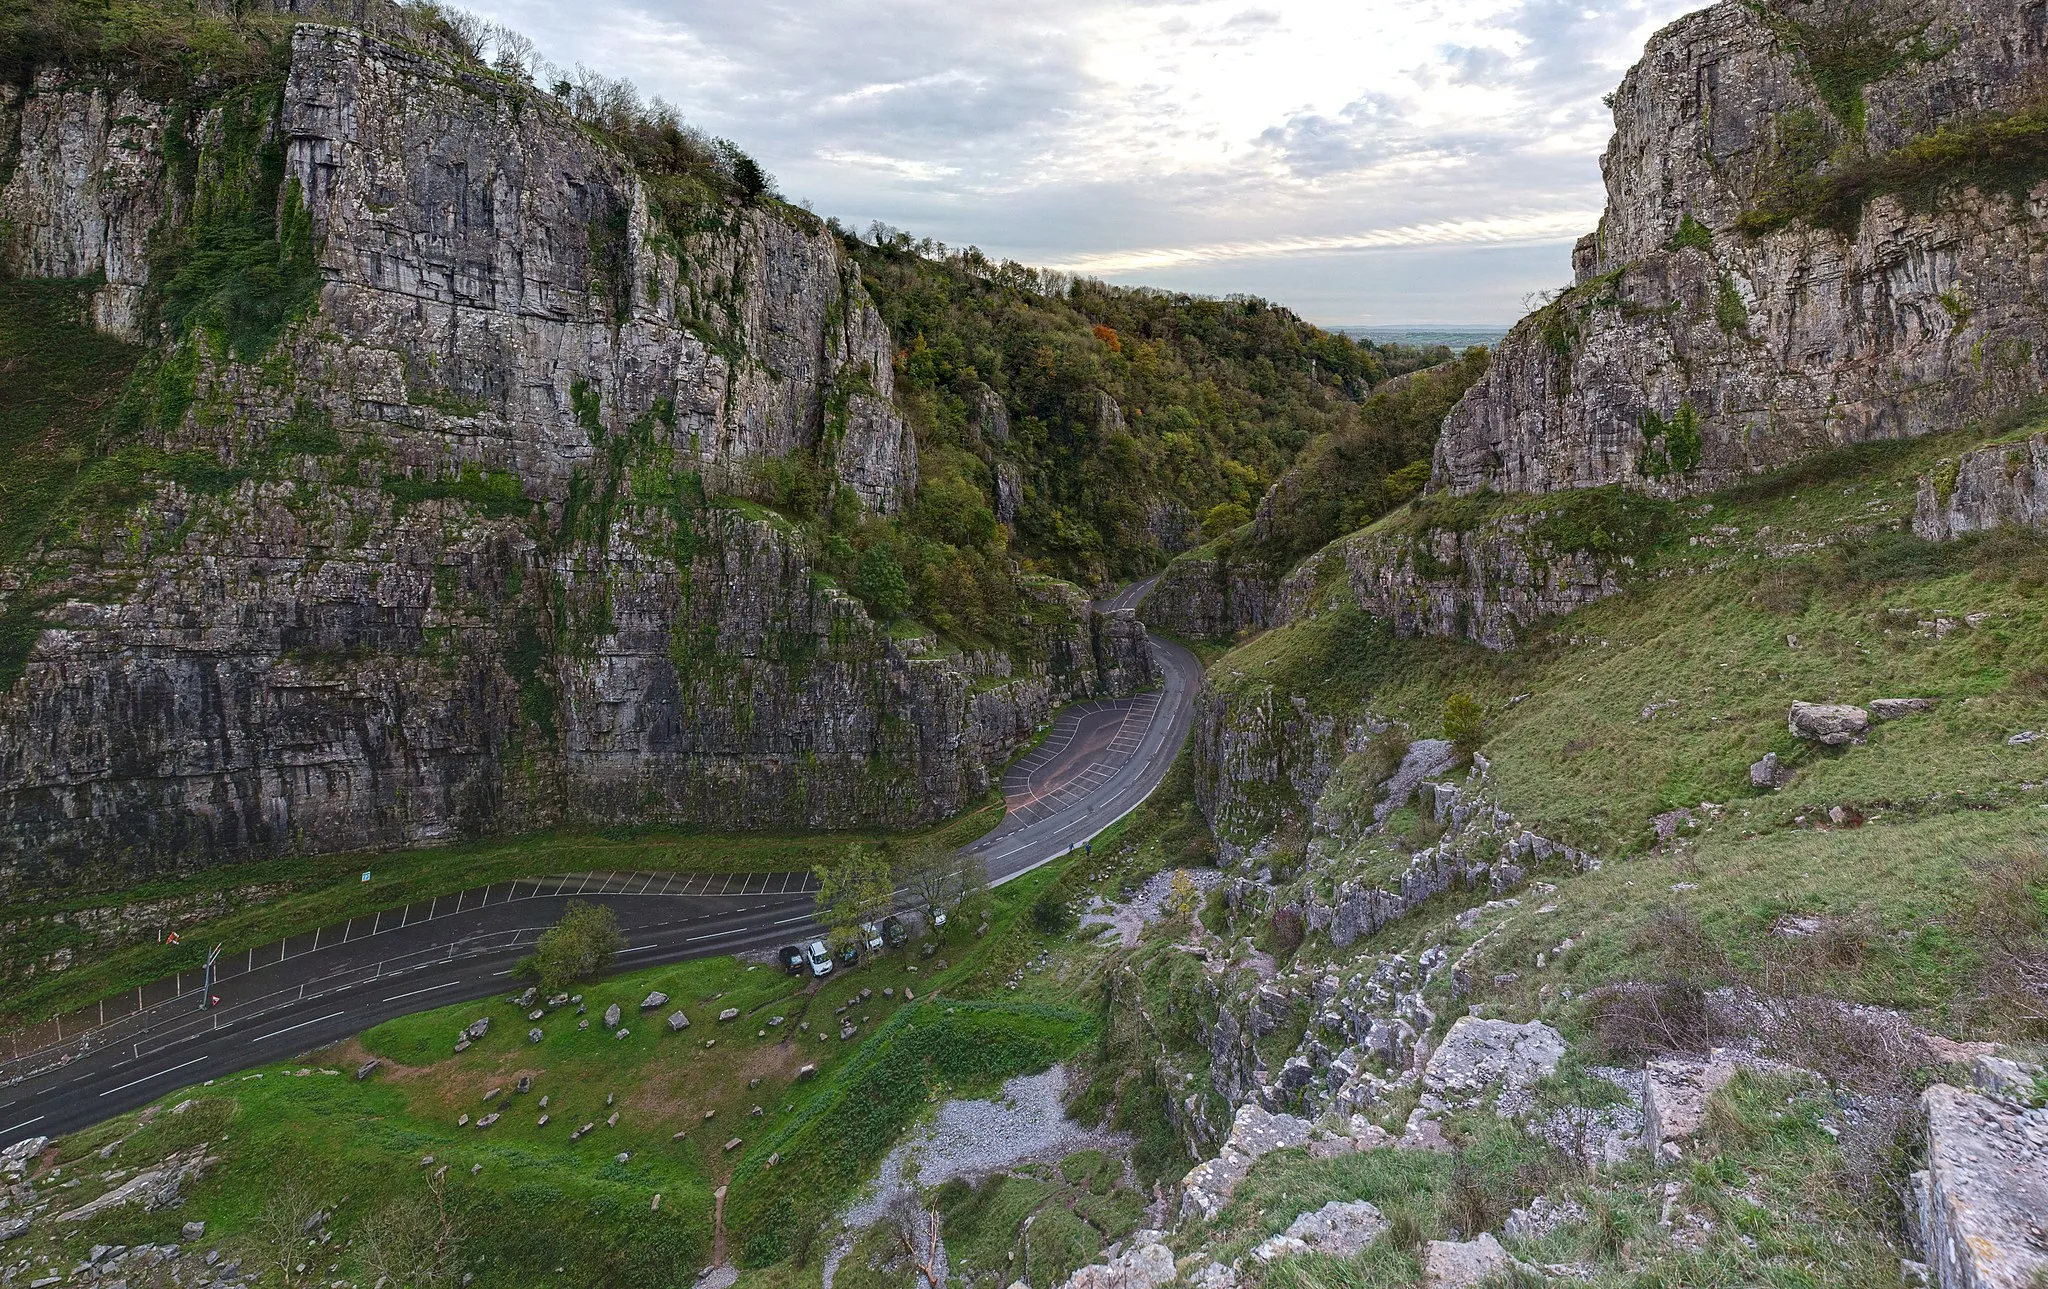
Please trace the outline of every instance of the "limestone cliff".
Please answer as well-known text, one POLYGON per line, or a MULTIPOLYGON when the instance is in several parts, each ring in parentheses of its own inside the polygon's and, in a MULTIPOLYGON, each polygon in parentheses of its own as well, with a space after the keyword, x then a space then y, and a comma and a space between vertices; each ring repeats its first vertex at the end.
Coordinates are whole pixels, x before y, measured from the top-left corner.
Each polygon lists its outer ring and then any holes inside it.
POLYGON ((2048 63, 2041 8, 1996 0, 1724 1, 1660 31, 1614 97, 1616 132, 1604 158, 1607 214, 1575 253, 1576 285, 1513 330, 1488 374, 1448 419, 1434 458, 1435 489, 1537 493, 1618 483, 1668 496, 1702 492, 1834 445, 1923 434, 1996 414, 2048 386, 2048 326, 2035 293, 2045 221, 2037 107, 2048 63))
POLYGON ((1061 702, 1149 683, 1143 629, 1058 583, 1025 583, 1024 626, 1007 652, 965 657, 926 638, 897 639, 826 576, 810 532, 727 495, 765 467, 798 461, 871 514, 898 511, 916 488, 916 443, 892 405, 892 342, 833 238, 806 214, 780 205, 658 192, 614 149, 532 85, 439 57, 428 44, 303 24, 276 79, 166 101, 93 77, 46 69, 0 116, 15 161, 0 198, 6 268, 16 276, 79 279, 96 326, 139 342, 125 445, 81 478, 84 501, 33 551, 0 567, 0 610, 31 642, 0 701, 0 888, 92 871, 405 844, 563 824, 675 822, 755 827, 914 824, 960 810, 988 788, 990 770, 1061 702), (254 304, 202 272, 246 250, 221 211, 277 224, 254 304))
POLYGON ((1346 538, 1303 564, 1281 586, 1278 622, 1294 621, 1334 604, 1350 604, 1390 623, 1398 635, 1471 640, 1495 651, 1512 648, 1521 629, 1540 619, 1564 614, 1619 592, 1636 558, 1626 550, 1594 545, 1570 527, 1567 506, 1507 513, 1474 526, 1388 525, 1346 538))
POLYGON ((2048 527, 2048 435, 2036 434, 2022 441, 1979 448, 1943 464, 1919 483, 1913 531, 1926 540, 1943 540, 2006 526, 2048 527))

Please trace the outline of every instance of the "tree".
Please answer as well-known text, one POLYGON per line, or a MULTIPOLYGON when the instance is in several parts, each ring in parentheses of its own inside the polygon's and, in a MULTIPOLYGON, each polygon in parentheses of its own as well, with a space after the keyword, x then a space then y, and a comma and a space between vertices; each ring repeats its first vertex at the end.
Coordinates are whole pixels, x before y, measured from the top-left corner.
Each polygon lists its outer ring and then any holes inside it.
POLYGON ((890 868, 883 854, 875 849, 851 843, 834 863, 819 866, 814 870, 820 884, 815 897, 818 919, 836 938, 849 934, 863 922, 874 922, 887 915, 893 898, 890 868))
POLYGON ((876 545, 868 549, 861 559, 852 589, 880 621, 886 622, 902 615, 911 605, 909 585, 901 566, 886 546, 876 545))
POLYGON ((557 924, 544 932, 536 943, 534 954, 521 965, 528 974, 536 975, 544 992, 557 992, 573 984, 593 979, 607 968, 626 943, 614 912, 609 907, 572 899, 557 924))
POLYGON ((887 1210, 887 1220, 904 1254, 928 1289, 943 1289, 945 1277, 941 1272, 940 1260, 943 1250, 941 1239, 941 1218, 915 1192, 907 1190, 898 1195, 887 1210))
POLYGON ((249 1228, 251 1237, 260 1250, 257 1260, 277 1273, 279 1283, 289 1286, 300 1282, 317 1259, 308 1255, 308 1248, 317 1250, 318 1206, 300 1181, 292 1179, 268 1188, 266 1201, 249 1228))
POLYGON ((1216 504, 1204 514, 1201 525, 1204 540, 1213 540, 1249 522, 1252 517, 1251 513, 1243 504, 1233 501, 1216 504))
POLYGON ((394 1289, 423 1289, 457 1283, 461 1277, 460 1254, 466 1233, 460 1213, 450 1205, 446 1192, 446 1166, 432 1174, 425 1194, 408 1195, 381 1208, 372 1220, 364 1223, 356 1240, 355 1256, 363 1270, 363 1279, 394 1289))
POLYGON ((1177 870, 1173 876, 1165 902, 1165 910, 1169 917, 1177 919, 1186 917, 1199 910, 1202 899, 1201 894, 1186 870, 1177 870))
POLYGON ((1471 695, 1460 692, 1453 694, 1446 700, 1443 717, 1444 735, 1452 742, 1459 757, 1468 759, 1476 753, 1484 739, 1485 714, 1482 706, 1471 695))
POLYGON ((910 891, 919 905, 926 907, 948 908, 957 897, 959 851, 934 838, 928 838, 913 846, 897 866, 897 881, 910 891))

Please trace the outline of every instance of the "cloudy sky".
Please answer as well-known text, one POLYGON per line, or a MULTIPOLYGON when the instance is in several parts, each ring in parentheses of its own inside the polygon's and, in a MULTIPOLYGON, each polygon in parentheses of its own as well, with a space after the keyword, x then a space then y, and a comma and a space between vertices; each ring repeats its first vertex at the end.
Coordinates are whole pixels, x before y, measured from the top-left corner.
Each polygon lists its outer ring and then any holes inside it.
POLYGON ((1595 224, 1602 201, 1597 160, 1612 126, 1602 102, 1653 32, 1700 0, 842 0, 482 0, 469 7, 532 36, 546 58, 630 78, 711 133, 731 137, 774 173, 784 194, 864 229, 874 219, 958 246, 1117 281, 1207 292, 1264 294, 1323 324, 1505 324, 1521 314, 1527 294, 1568 280, 1570 242, 1595 224))

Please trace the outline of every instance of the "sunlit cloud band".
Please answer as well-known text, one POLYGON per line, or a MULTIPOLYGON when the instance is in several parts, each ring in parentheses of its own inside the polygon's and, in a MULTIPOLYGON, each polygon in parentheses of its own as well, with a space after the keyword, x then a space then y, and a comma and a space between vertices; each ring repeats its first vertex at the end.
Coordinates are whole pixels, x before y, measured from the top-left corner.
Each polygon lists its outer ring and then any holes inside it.
POLYGON ((1485 244, 1530 245, 1573 239, 1594 226, 1600 216, 1597 210, 1574 210, 1528 216, 1511 216, 1431 222, 1341 235, 1292 237, 1106 252, 1082 256, 1046 266, 1063 272, 1088 275, 1119 276, 1153 270, 1229 260, 1268 259, 1308 254, 1405 247, 1485 244))

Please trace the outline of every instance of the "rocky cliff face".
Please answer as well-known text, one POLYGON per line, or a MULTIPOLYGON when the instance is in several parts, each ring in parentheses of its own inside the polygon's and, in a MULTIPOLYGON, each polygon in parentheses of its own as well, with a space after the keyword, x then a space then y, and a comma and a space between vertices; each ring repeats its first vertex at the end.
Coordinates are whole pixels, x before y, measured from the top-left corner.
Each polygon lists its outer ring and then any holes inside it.
POLYGON ((282 83, 209 103, 164 103, 50 72, 4 109, 18 158, 1 197, 7 267, 19 275, 104 279, 89 303, 98 326, 160 346, 144 356, 146 445, 123 450, 124 483, 32 558, 0 570, 0 603, 44 625, 0 708, 0 882, 9 889, 114 863, 133 871, 226 858, 397 845, 542 826, 667 821, 774 827, 922 822, 959 810, 988 788, 988 770, 1066 699, 1128 691, 1152 678, 1142 630, 1127 614, 1105 618, 1064 583, 1027 587, 1030 628, 1012 653, 977 661, 892 635, 818 572, 811 539, 768 512, 715 498, 769 461, 804 460, 872 512, 901 508, 916 485, 915 442, 891 406, 891 341, 831 238, 797 211, 716 201, 659 216, 640 177, 543 93, 352 29, 300 26, 282 83), (318 266, 305 304, 253 353, 232 322, 165 341, 151 251, 270 164, 283 246, 318 266))
POLYGON ((1336 603, 1348 603, 1390 623, 1399 635, 1471 640, 1495 651, 1514 647, 1518 630, 1543 617, 1561 615, 1619 592, 1633 560, 1627 553, 1571 545, 1548 532, 1550 516, 1540 511, 1508 515, 1474 528, 1426 527, 1413 531, 1367 530, 1333 546, 1296 569, 1281 586, 1278 621, 1293 621, 1336 603))
POLYGON ((1913 525, 1914 533, 1926 540, 1943 540, 2006 526, 2048 527, 2048 435, 2037 434, 2023 441, 1980 448, 1943 464, 1920 482, 1913 525))
POLYGON ((1234 558, 1231 549, 1208 547, 1179 556, 1171 562, 1140 608, 1146 623, 1153 628, 1191 638, 1228 639, 1241 631, 1271 625, 1276 590, 1271 572, 1262 565, 1244 563, 1234 558))
POLYGON ((2036 167, 1958 161, 1992 155, 1982 146, 1928 147, 1931 131, 1979 129, 2036 101, 2048 61, 2040 8, 1992 0, 1962 0, 1934 7, 1902 0, 1725 1, 1661 31, 1615 97, 1616 134, 1602 162, 1610 200, 1600 228, 1577 248, 1577 285, 1513 330, 1488 374, 1448 419, 1434 459, 1434 487, 1455 492, 1542 492, 1617 483, 1669 496, 1704 491, 1833 445, 1924 434, 1999 412, 2048 385, 2048 327, 2033 293, 2045 217, 2036 167))

